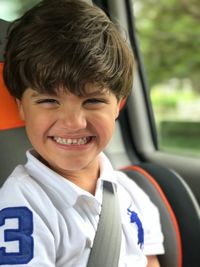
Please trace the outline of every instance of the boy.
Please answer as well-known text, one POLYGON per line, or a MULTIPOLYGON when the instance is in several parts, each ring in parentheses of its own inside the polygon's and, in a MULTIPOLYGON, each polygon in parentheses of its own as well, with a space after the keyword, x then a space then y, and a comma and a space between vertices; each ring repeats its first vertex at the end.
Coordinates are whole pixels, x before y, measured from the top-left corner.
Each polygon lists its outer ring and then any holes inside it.
POLYGON ((100 9, 78 0, 44 0, 25 14, 22 18, 15 22, 9 35, 5 55, 4 80, 11 94, 16 98, 21 116, 25 122, 27 134, 34 149, 27 152, 27 162, 25 166, 17 166, 3 186, 0 193, 0 266, 19 266, 40 267, 44 266, 69 267, 86 267, 92 246, 101 210, 102 196, 102 184, 104 180, 112 182, 116 188, 119 200, 122 223, 122 239, 119 266, 146 266, 147 261, 138 243, 137 236, 138 226, 130 221, 130 212, 135 211, 142 222, 144 231, 144 251, 148 256, 149 261, 148 266, 159 266, 157 259, 154 255, 163 253, 163 238, 160 228, 158 211, 141 189, 121 172, 114 171, 109 161, 102 152, 112 136, 121 100, 127 96, 131 90, 133 75, 133 56, 127 45, 118 32, 113 24, 100 9))

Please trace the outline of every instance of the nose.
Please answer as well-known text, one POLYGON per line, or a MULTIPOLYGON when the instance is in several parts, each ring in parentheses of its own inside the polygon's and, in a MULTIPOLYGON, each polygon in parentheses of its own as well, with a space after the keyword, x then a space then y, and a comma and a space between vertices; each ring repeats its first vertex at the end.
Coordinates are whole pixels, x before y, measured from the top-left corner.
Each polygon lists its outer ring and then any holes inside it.
POLYGON ((85 114, 81 109, 79 110, 75 110, 74 108, 70 108, 72 109, 63 110, 60 115, 59 122, 61 127, 64 128, 68 129, 70 131, 77 131, 83 129, 85 129, 87 125, 87 122, 85 114))

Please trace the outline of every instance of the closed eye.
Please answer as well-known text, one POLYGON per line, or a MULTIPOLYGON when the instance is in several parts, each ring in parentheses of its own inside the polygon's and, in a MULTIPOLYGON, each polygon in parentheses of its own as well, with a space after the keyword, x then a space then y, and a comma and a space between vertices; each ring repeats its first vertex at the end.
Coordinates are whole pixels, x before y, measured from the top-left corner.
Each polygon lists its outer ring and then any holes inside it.
POLYGON ((57 100, 55 99, 40 99, 35 102, 38 104, 44 104, 42 103, 46 104, 44 103, 49 104, 59 104, 57 100))
POLYGON ((85 104, 95 104, 106 103, 108 102, 104 99, 96 98, 90 98, 84 101, 85 104))

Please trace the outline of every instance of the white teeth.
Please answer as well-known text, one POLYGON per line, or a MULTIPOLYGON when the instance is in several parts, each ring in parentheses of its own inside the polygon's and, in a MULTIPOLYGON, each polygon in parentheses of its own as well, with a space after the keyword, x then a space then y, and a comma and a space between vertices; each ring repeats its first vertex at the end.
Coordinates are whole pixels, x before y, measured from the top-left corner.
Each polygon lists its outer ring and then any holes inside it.
POLYGON ((54 141, 55 141, 60 144, 67 145, 74 145, 79 144, 77 145, 82 145, 86 144, 89 140, 89 137, 85 137, 77 139, 67 139, 59 137, 53 137, 54 141))

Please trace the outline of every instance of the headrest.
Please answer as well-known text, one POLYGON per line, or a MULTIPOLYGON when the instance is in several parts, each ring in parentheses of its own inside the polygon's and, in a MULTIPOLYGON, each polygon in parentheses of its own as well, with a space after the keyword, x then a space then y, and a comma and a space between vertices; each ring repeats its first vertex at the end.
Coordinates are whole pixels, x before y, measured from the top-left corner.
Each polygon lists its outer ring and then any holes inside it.
POLYGON ((0 130, 5 130, 14 128, 23 127, 24 125, 24 123, 20 118, 17 106, 15 99, 11 96, 6 88, 5 84, 4 84, 2 72, 3 72, 3 63, 0 63, 0 130))

